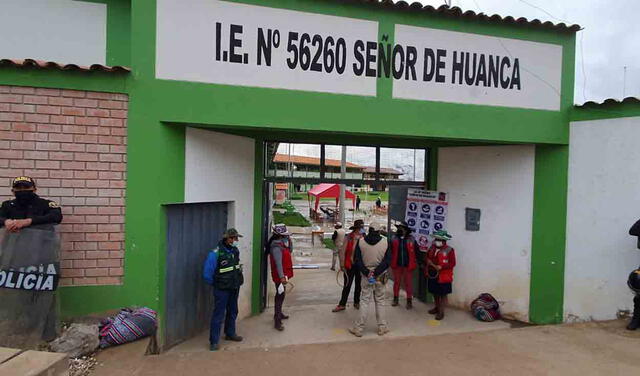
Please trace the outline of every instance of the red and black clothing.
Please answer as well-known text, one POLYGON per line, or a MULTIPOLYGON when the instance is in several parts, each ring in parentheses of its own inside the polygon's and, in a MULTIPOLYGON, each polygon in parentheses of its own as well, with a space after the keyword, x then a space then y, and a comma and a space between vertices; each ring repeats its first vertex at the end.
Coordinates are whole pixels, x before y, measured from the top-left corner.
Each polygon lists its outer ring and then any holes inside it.
POLYGON ((452 293, 453 271, 456 264, 455 250, 445 244, 442 248, 438 248, 433 245, 430 247, 425 256, 425 273, 428 278, 428 289, 430 293, 439 296, 443 296, 452 293), (441 267, 436 277, 430 277, 428 261, 436 265, 441 267))
POLYGON ((285 297, 285 291, 278 295, 277 290, 278 286, 282 283, 283 278, 291 279, 293 275, 292 248, 290 237, 281 237, 283 238, 272 239, 269 243, 269 254, 272 279, 276 287, 276 293, 274 299, 274 324, 276 328, 281 327, 284 316, 282 309, 285 297))
POLYGON ((353 266, 356 243, 362 236, 359 229, 355 229, 347 235, 345 240, 344 265, 345 269, 343 279, 343 288, 338 306, 343 307, 347 306, 346 305, 351 288, 355 283, 353 300, 355 305, 359 305, 361 293, 361 283, 362 275, 353 266))
POLYGON ((417 266, 416 251, 419 249, 415 239, 409 235, 404 237, 395 236, 391 243, 391 267, 394 279, 394 285, 393 287, 394 297, 398 297, 400 288, 403 284, 408 299, 411 299, 413 294, 413 278, 412 273, 417 266))

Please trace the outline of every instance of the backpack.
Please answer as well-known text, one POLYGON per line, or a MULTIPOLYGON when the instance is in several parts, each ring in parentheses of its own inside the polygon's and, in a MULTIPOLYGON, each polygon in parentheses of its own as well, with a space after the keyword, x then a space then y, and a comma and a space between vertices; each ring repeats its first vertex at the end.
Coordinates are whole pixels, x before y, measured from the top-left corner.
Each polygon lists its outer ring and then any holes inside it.
POLYGON ((487 322, 491 322, 500 319, 501 315, 499 309, 499 303, 491 294, 487 293, 482 293, 477 298, 472 301, 471 306, 471 310, 473 314, 478 320, 487 322))

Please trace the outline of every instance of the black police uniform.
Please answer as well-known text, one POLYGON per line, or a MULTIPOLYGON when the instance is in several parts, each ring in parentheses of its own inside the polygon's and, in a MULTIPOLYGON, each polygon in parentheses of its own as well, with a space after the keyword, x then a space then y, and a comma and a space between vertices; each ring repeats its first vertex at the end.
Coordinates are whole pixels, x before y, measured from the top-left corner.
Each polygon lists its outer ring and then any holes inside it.
POLYGON ((32 222, 31 225, 59 224, 62 220, 63 217, 60 206, 55 202, 50 200, 44 199, 36 195, 32 201, 22 206, 16 199, 4 201, 0 207, 0 227, 3 227, 6 219, 24 219, 31 218, 32 222))
MULTIPOLYGON (((631 279, 634 275, 635 271, 630 274, 628 283, 635 293, 634 302, 634 311, 630 322, 626 328, 630 330, 635 330, 640 327, 640 291, 637 290, 637 286, 632 286, 632 281, 631 279)), ((629 233, 630 235, 638 237, 638 247, 640 250, 640 219, 630 228, 629 233)), ((640 271, 640 266, 638 268, 640 271)))

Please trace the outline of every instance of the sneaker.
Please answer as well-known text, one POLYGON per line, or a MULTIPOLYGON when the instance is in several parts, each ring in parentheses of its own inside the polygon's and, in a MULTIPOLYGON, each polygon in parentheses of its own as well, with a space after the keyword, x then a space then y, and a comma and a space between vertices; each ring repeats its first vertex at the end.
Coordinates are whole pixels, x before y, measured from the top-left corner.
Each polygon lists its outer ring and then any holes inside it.
POLYGON ((343 311, 347 308, 344 306, 339 305, 335 307, 332 311, 333 312, 338 312, 343 311))
POLYGON ((389 331, 389 330, 386 326, 382 326, 378 328, 377 334, 380 336, 382 336, 388 333, 389 331))
POLYGON ((360 308, 360 304, 358 303, 354 303, 354 308, 357 310, 361 309, 360 308))
POLYGON ((211 344, 210 347, 210 351, 218 351, 219 349, 219 345, 217 344, 211 344))
POLYGON ((241 342, 243 339, 243 337, 238 335, 235 335, 231 336, 225 336, 225 340, 237 342, 241 342))
POLYGON ((362 337, 362 331, 360 329, 354 328, 350 328, 348 329, 350 333, 357 337, 362 337))

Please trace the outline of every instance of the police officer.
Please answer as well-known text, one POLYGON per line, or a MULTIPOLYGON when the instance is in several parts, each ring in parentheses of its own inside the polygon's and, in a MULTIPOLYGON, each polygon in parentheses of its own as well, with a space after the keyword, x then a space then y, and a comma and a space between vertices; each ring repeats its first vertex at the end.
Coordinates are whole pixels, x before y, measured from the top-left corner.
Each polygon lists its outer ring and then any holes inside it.
POLYGON ((239 342, 244 339, 236 333, 236 321, 238 313, 238 303, 239 289, 243 282, 243 277, 239 257, 239 252, 238 248, 240 235, 236 229, 230 228, 224 232, 222 240, 218 243, 217 247, 210 252, 204 266, 204 278, 206 282, 214 287, 214 308, 210 325, 210 351, 218 351, 222 324, 224 319, 225 340, 239 342))
POLYGON ((35 180, 27 176, 20 176, 13 179, 12 184, 12 189, 15 199, 4 201, 0 207, 0 227, 4 226, 9 232, 17 232, 26 227, 38 225, 53 224, 59 224, 63 218, 60 206, 56 202, 41 198, 36 193, 37 190, 35 180))
MULTIPOLYGON (((628 330, 637 330, 640 326, 640 267, 629 274, 627 284, 632 290, 635 294, 633 302, 634 302, 634 310, 632 318, 627 327, 628 330)), ((630 235, 638 237, 638 242, 637 246, 640 250, 640 219, 630 228, 629 233, 630 235)))

